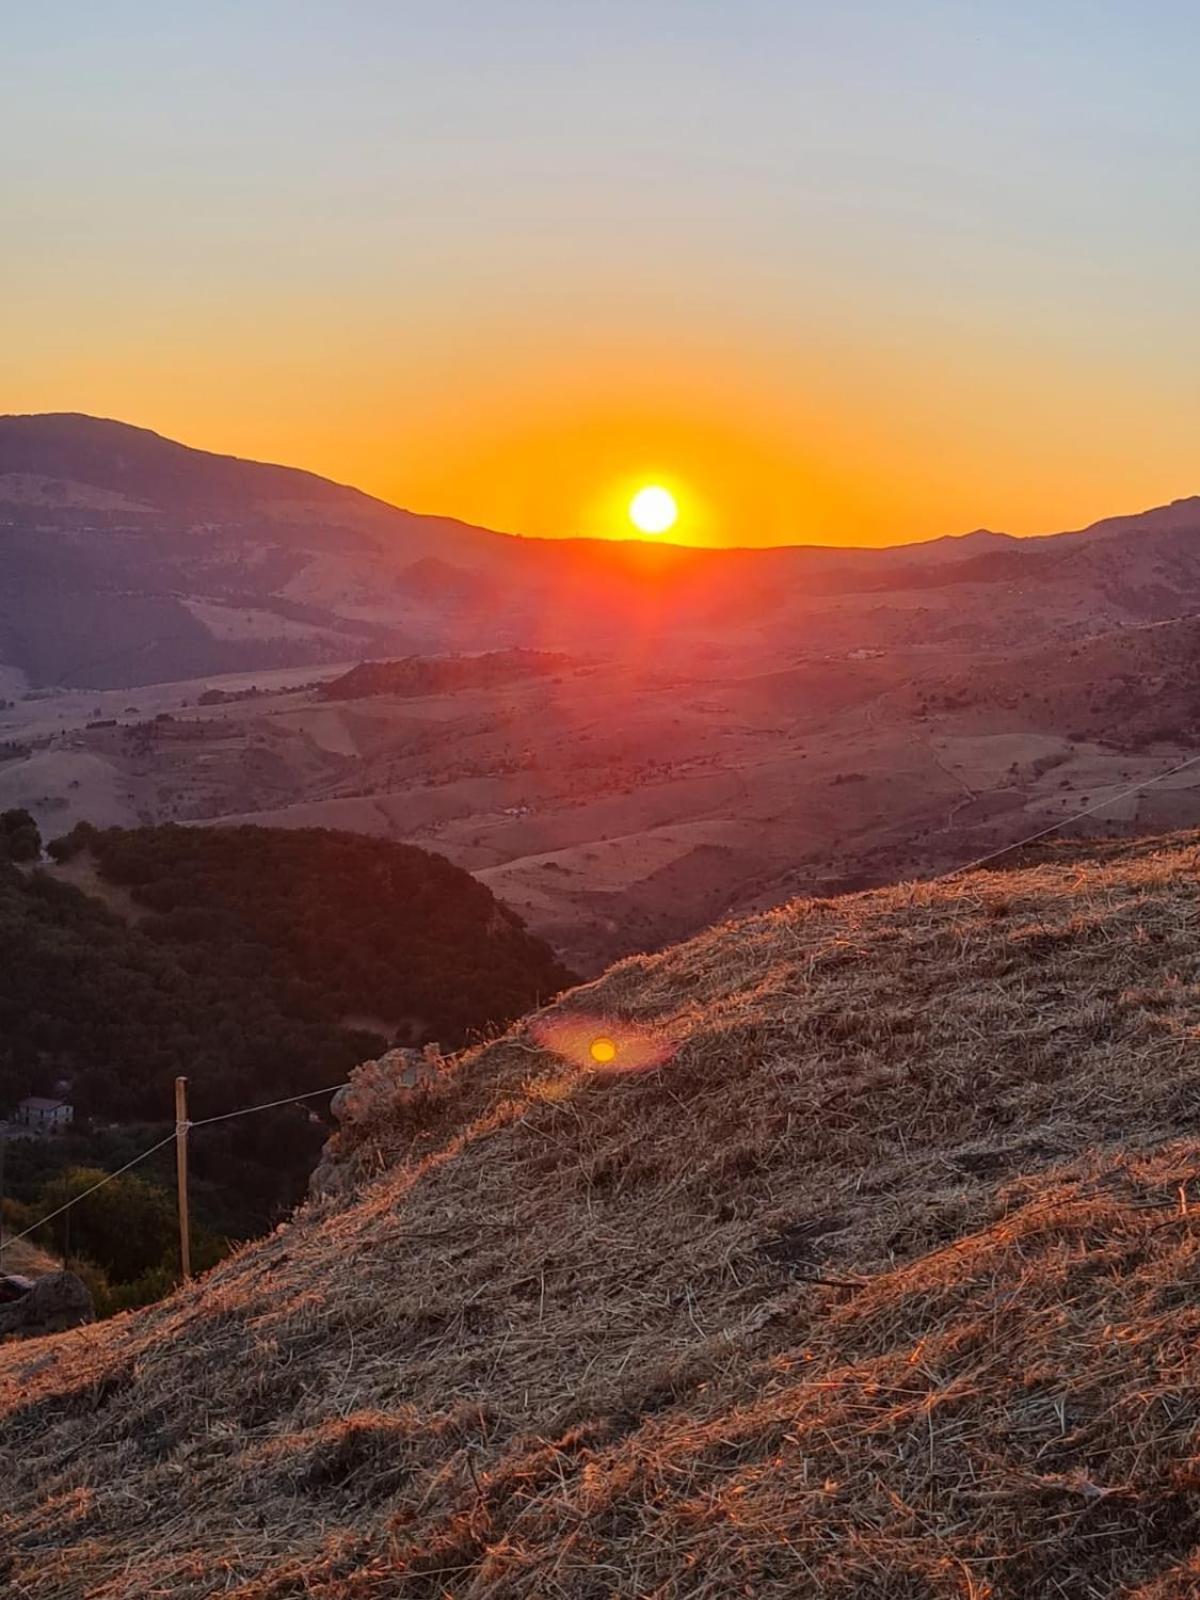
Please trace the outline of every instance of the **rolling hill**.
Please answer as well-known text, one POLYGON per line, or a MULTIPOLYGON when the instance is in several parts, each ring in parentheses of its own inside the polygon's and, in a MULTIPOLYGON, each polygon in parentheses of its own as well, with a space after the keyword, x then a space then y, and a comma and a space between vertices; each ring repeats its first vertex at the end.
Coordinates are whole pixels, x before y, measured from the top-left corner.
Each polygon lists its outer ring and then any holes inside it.
POLYGON ((454 1044, 511 1019, 570 982, 571 975, 480 882, 439 856, 411 847, 328 830, 278 831, 262 828, 96 830, 83 825, 49 846, 58 866, 26 870, 0 861, 0 1091, 6 1104, 66 1077, 78 1111, 93 1116, 152 1119, 168 1109, 173 1075, 188 1072, 206 1115, 259 1099, 321 1087, 386 1042, 454 1044))
POLYGON ((70 414, 0 417, 0 547, 6 579, 0 593, 0 670, 14 687, 125 688, 238 671, 348 663, 374 656, 531 647, 593 650, 633 660, 653 656, 687 664, 713 646, 768 660, 789 660, 800 638, 809 650, 1009 645, 1015 636, 1032 643, 1182 615, 1200 608, 1200 500, 1192 499, 1071 534, 1018 540, 985 530, 882 551, 820 548, 705 550, 633 541, 527 540, 401 510, 306 472, 197 451, 127 424, 70 414))
POLYGON ((193 450, 144 429, 77 414, 0 417, 0 541, 7 577, 0 598, 0 660, 37 685, 120 687, 187 678, 210 672, 346 661, 385 646, 441 639, 454 620, 444 593, 425 594, 419 582, 407 602, 402 574, 413 564, 422 575, 430 558, 451 552, 470 566, 486 565, 510 540, 448 519, 411 514, 309 473, 193 450))
POLYGON ((1015 1600, 1034 1595, 1184 1600, 1200 1571, 1196 1472, 1199 1153, 1194 1038, 1200 1023, 1200 835, 1092 847, 1064 845, 1002 871, 792 905, 625 963, 454 1063, 437 1085, 415 1097, 363 1080, 373 1114, 352 1119, 334 1151, 348 1185, 152 1311, 0 1352, 0 1438, 6 1457, 3 1580, 29 1600, 317 1596, 321 1600, 599 1600, 600 1596, 1015 1600), (616 1060, 595 1068, 588 1045, 608 1037, 616 1060))
POLYGON ((403 512, 312 475, 195 452, 143 431, 81 417, 0 418, 0 534, 9 581, 0 587, 0 808, 28 807, 48 835, 76 824, 243 823, 350 830, 435 850, 475 875, 580 972, 595 973, 618 956, 675 942, 713 921, 787 900, 936 872, 1103 803, 1095 829, 1152 831, 1200 822, 1196 769, 1130 800, 1126 792, 1200 749, 1200 708, 1190 690, 1200 652, 1200 502, 1192 500, 1047 538, 1016 539, 988 530, 880 551, 807 548, 704 550, 646 543, 524 540, 403 512))

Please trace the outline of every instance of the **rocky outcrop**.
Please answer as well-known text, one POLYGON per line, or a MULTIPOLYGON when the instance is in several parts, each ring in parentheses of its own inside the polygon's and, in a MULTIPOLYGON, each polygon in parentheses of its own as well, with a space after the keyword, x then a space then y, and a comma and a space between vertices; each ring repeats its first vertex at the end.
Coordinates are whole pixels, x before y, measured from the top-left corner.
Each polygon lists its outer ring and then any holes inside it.
POLYGON ((445 1078, 446 1064, 437 1045, 429 1045, 422 1051, 405 1048, 392 1049, 379 1058, 366 1061, 352 1072, 347 1086, 334 1094, 330 1109, 340 1128, 324 1145, 319 1163, 310 1178, 309 1193, 312 1198, 349 1192, 370 1165, 368 1155, 376 1136, 411 1114, 445 1078))
POLYGON ((28 1337, 60 1331, 93 1321, 95 1313, 91 1294, 83 1280, 69 1270, 47 1274, 34 1280, 28 1291, 15 1300, 0 1306, 0 1338, 12 1334, 28 1337))

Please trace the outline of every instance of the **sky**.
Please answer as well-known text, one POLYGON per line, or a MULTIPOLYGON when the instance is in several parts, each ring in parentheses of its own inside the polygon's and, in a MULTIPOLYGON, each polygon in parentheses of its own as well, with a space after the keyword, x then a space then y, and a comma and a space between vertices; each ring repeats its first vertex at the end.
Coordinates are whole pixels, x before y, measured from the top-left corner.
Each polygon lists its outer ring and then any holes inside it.
POLYGON ((207 0, 203 6, 131 0, 0 3, 0 412, 74 410, 121 418, 201 447, 307 467, 405 506, 533 535, 627 535, 623 505, 642 482, 664 483, 680 500, 679 538, 698 543, 890 543, 989 526, 1020 534, 1058 530, 1200 491, 1200 95, 1200 8, 1174 0, 822 0, 207 0))

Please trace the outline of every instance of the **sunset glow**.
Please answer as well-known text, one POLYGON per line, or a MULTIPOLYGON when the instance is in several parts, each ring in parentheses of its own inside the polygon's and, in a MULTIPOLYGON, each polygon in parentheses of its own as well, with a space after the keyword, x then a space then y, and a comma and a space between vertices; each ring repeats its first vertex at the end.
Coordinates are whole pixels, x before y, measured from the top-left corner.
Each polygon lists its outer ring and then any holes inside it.
POLYGON ((460 8, 284 6, 165 8, 128 0, 117 23, 77 0, 16 9, 6 31, 5 135, 25 153, 5 187, 4 411, 78 410, 132 422, 208 449, 303 466, 406 507, 536 537, 629 538, 628 498, 666 463, 687 487, 673 539, 692 544, 891 544, 986 526, 1020 534, 1050 531, 1194 493, 1200 325, 1193 312, 1197 233, 1183 164, 1200 131, 1191 67, 1200 49, 1200 21, 1189 7, 1105 8, 1081 33, 1063 8, 1001 5, 832 8, 754 0, 745 7, 475 7, 468 27, 460 8))

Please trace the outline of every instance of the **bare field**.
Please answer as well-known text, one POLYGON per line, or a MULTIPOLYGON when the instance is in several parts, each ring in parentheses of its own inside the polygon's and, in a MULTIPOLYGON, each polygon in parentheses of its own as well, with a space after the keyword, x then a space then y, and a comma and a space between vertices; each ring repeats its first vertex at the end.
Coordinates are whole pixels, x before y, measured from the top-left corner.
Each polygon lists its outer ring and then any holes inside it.
POLYGON ((1190 751, 1187 736, 1114 745, 1084 713, 1131 655, 1162 657, 1174 637, 1160 629, 1124 630, 1117 639, 1041 652, 1033 667, 1014 657, 972 657, 955 648, 784 659, 767 649, 683 667, 581 659, 558 672, 449 693, 326 701, 314 690, 333 670, 245 674, 132 691, 56 694, 20 701, 0 714, 0 737, 26 749, 0 763, 0 805, 28 805, 51 836, 84 819, 99 823, 253 821, 283 827, 328 826, 418 843, 475 872, 582 971, 595 971, 612 958, 682 938, 717 917, 769 906, 798 893, 832 892, 941 871, 1112 799, 1083 829, 1098 834, 1200 822, 1200 775, 1185 774, 1139 798, 1114 799, 1190 751))

